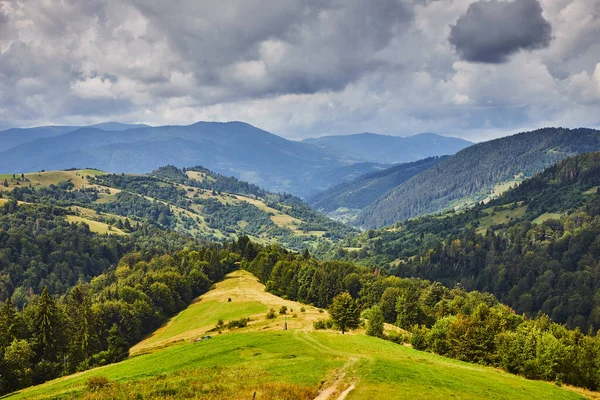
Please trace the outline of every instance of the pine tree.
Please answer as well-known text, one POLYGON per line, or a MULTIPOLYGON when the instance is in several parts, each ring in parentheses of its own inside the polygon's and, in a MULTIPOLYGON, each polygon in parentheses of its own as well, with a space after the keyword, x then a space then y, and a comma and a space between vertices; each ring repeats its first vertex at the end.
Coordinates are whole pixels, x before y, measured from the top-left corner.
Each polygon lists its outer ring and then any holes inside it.
POLYGON ((8 180, 6 179, 4 179, 4 184, 3 182, 4 187, 8 187, 9 185, 8 180))
POLYGON ((40 350, 43 355, 43 359, 52 360, 56 354, 55 353, 57 342, 58 312, 56 303, 52 296, 48 293, 47 287, 44 288, 37 302, 35 317, 35 337, 40 350))
POLYGON ((360 321, 360 312, 350 294, 345 291, 334 298, 329 310, 332 319, 344 335, 346 330, 357 329, 360 321))

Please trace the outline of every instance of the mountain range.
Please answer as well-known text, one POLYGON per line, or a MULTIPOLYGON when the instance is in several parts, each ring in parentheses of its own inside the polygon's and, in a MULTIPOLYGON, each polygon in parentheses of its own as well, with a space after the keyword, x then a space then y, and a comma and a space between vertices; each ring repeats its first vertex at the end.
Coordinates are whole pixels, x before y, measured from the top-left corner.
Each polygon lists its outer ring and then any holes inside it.
MULTIPOLYGON (((276 192, 289 192, 304 197, 363 174, 388 167, 390 158, 383 157, 384 161, 377 160, 373 155, 389 147, 387 143, 392 137, 372 134, 368 136, 370 153, 363 157, 357 156, 359 150, 365 146, 362 135, 351 135, 335 138, 336 143, 349 142, 338 150, 306 142, 291 141, 242 122, 200 122, 187 126, 165 126, 129 125, 110 122, 86 127, 53 126, 24 129, 11 129, 0 132, 0 171, 7 173, 16 173, 63 169, 75 167, 91 167, 113 172, 138 173, 147 173, 160 166, 170 164, 180 167, 192 165, 201 165, 221 174, 234 176, 276 192)), ((416 156, 409 148, 405 155, 400 155, 395 159, 404 160, 441 154, 453 154, 460 146, 465 147, 469 142, 437 135, 428 134, 402 139, 410 141, 423 150, 416 156)))
POLYGON ((433 133, 424 133, 407 137, 392 136, 369 133, 359 133, 361 134, 327 136, 306 139, 302 142, 315 145, 327 152, 339 158, 391 164, 402 163, 420 160, 428 157, 453 154, 473 144, 472 142, 458 138, 441 136, 433 133))
POLYGON ((339 184, 313 196, 308 199, 309 204, 320 211, 325 213, 333 218, 348 221, 352 221, 360 211, 372 204, 391 190, 416 175, 428 169, 450 156, 441 157, 429 157, 422 160, 400 164, 392 167, 362 175, 353 180, 339 184))
POLYGON ((463 208, 496 197, 505 190, 534 175, 564 159, 578 154, 600 150, 600 131, 591 129, 544 128, 473 145, 440 162, 434 166, 414 176, 387 193, 361 212, 355 220, 357 225, 367 228, 377 228, 421 215, 435 213, 452 208, 463 208))

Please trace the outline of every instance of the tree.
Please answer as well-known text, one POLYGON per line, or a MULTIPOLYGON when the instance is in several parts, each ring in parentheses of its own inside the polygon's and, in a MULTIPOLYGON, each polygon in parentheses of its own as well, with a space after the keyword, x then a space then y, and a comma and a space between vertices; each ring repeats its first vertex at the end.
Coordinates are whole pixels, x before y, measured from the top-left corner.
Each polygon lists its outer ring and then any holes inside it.
POLYGON ((129 346, 127 342, 123 337, 120 330, 118 325, 114 324, 109 330, 107 340, 108 348, 108 352, 110 356, 110 362, 116 362, 121 361, 129 356, 129 346))
POLYGON ((367 335, 372 336, 379 337, 379 338, 383 337, 384 323, 384 318, 382 310, 379 306, 375 305, 371 310, 368 322, 367 335))
POLYGON ((9 391, 18 389, 31 384, 32 372, 32 362, 35 356, 35 354, 26 340, 20 340, 14 339, 4 352, 3 363, 7 373, 7 388, 9 391))
POLYGON ((57 306, 55 301, 49 293, 47 287, 44 288, 39 298, 36 306, 35 325, 35 331, 37 342, 44 359, 52 360, 57 342, 58 314, 57 306))
POLYGON ((360 312, 351 296, 348 292, 343 292, 334 298, 329 310, 332 319, 344 335, 346 330, 349 330, 358 328, 360 320, 360 312))
POLYGON ((390 323, 395 323, 397 318, 396 305, 398 298, 400 295, 400 289, 396 287, 390 287, 386 288, 381 297, 380 304, 381 309, 384 315, 384 321, 390 323))
POLYGON ((8 187, 9 185, 8 180, 6 179, 4 179, 4 184, 3 182, 4 187, 8 187))

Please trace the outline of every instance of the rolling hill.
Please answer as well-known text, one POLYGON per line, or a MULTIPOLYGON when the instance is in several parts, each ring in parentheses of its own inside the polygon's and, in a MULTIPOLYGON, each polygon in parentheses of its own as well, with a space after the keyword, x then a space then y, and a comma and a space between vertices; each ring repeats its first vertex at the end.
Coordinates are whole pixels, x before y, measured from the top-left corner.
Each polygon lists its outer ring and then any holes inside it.
POLYGON ((246 271, 234 271, 212 289, 131 350, 134 356, 120 362, 62 378, 9 395, 9 399, 34 398, 154 398, 158 397, 207 399, 212 398, 243 399, 247 398, 268 399, 403 399, 408 397, 418 399, 445 399, 452 397, 467 399, 528 399, 533 398, 556 399, 579 399, 583 396, 548 383, 531 381, 490 368, 461 362, 422 352, 390 342, 364 335, 363 331, 344 335, 331 331, 314 331, 312 322, 327 316, 316 308, 280 298, 264 291, 265 287, 246 271), (227 321, 247 318, 251 321, 245 328, 212 330, 219 320, 227 321), (264 317, 267 309, 286 306, 290 314, 270 319, 264 317), (286 320, 289 329, 281 330, 286 320), (198 340, 209 335, 210 339, 198 340))
POLYGON ((460 208, 493 198, 512 185, 517 184, 525 178, 530 177, 561 160, 571 156, 600 149, 600 131, 589 129, 544 128, 534 131, 522 133, 474 145, 437 164, 434 168, 421 172, 391 191, 360 213, 355 222, 357 225, 368 228, 377 228, 420 215, 439 212, 451 208, 460 208))
POLYGON ((410 162, 434 156, 451 155, 473 144, 473 143, 463 139, 439 135, 431 133, 425 133, 407 137, 392 136, 369 133, 362 133, 358 134, 327 136, 306 139, 302 142, 312 144, 334 155, 338 158, 390 164, 410 162))
POLYGON ((18 175, 8 174, 0 175, 0 188, 7 191, 13 199, 28 203, 56 205, 72 209, 70 220, 86 222, 93 230, 118 234, 123 228, 123 218, 129 218, 133 221, 148 221, 166 229, 170 229, 201 239, 207 239, 219 241, 230 240, 245 234, 262 243, 277 241, 287 247, 297 249, 314 246, 319 242, 328 242, 339 239, 350 233, 353 229, 312 210, 309 206, 297 197, 287 194, 274 194, 252 184, 218 174, 201 167, 190 168, 184 171, 173 166, 160 168, 147 175, 123 175, 107 174, 98 170, 80 170, 52 171, 18 175))
POLYGON ((352 221, 361 210, 367 207, 383 196, 389 191, 421 172, 448 158, 448 156, 432 157, 422 160, 398 165, 378 171, 365 174, 351 181, 342 183, 324 191, 308 199, 308 203, 316 209, 329 215, 333 218, 352 221))

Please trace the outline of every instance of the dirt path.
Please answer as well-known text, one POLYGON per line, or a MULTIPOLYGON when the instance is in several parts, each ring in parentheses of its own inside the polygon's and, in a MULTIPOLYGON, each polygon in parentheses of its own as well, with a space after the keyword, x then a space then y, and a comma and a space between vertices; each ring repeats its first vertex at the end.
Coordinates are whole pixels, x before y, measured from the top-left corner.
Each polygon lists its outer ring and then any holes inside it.
MULTIPOLYGON (((346 374, 351 367, 359 361, 358 357, 353 357, 338 371, 337 371, 335 379, 329 386, 322 390, 319 394, 314 400, 328 400, 332 399, 334 395, 340 391, 344 382, 345 377, 346 379, 346 374)), ((339 400, 344 400, 349 392, 354 389, 354 382, 350 386, 343 390, 337 398, 339 400)))

